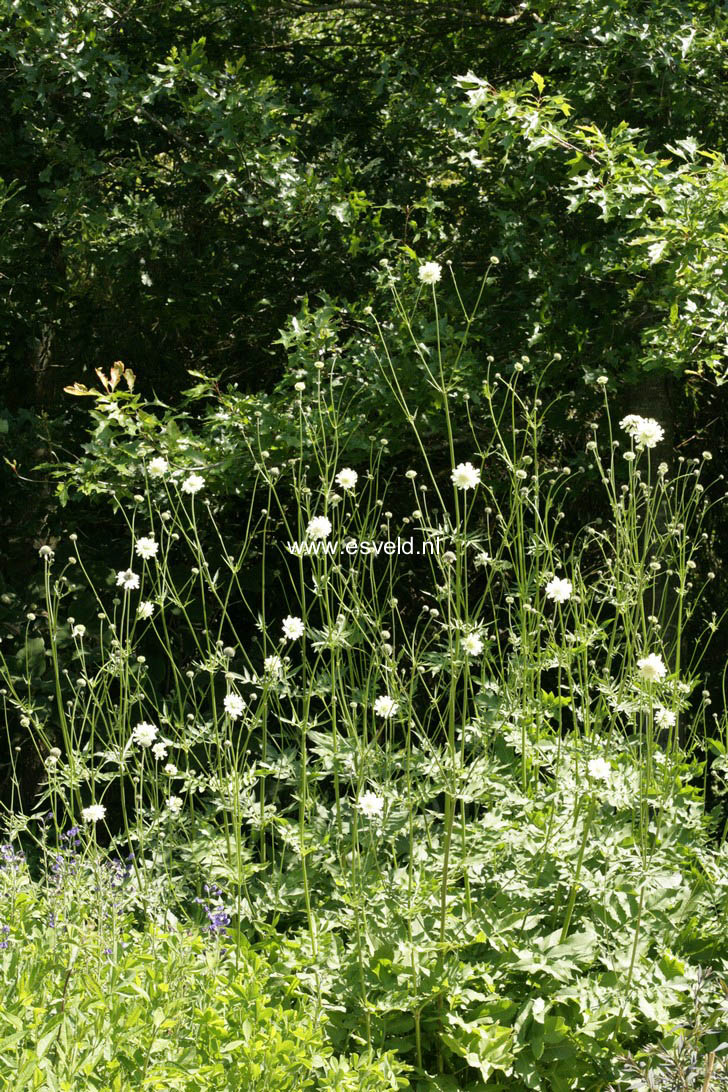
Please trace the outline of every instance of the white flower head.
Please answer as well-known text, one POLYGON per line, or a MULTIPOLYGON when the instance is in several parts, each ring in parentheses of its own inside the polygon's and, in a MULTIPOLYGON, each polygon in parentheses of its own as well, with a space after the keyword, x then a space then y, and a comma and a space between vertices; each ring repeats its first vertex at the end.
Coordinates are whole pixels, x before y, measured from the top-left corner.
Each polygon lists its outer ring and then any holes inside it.
POLYGON ((451 479, 456 488, 460 490, 467 490, 476 488, 480 481, 481 472, 470 461, 458 464, 452 472, 451 479))
POLYGON ((660 682, 666 675, 667 669, 662 659, 658 654, 652 653, 638 660, 637 664, 641 677, 648 682, 660 682))
POLYGON ((164 773, 171 777, 177 776, 178 771, 177 767, 172 763, 167 763, 164 767, 164 773))
POLYGON ((642 421, 639 427, 634 434, 635 441, 640 449, 645 448, 651 449, 664 439, 664 429, 656 420, 649 418, 642 421))
POLYGON ((347 491, 353 491, 356 487, 358 476, 357 472, 350 468, 343 468, 336 476, 335 481, 341 488, 347 491))
POLYGON ((166 805, 169 812, 175 815, 179 814, 183 805, 183 801, 179 796, 173 795, 168 798, 166 805))
POLYGON ((306 533, 310 538, 320 540, 326 539, 330 535, 332 528, 331 521, 325 516, 316 516, 311 519, 307 526, 306 533))
POLYGON ((243 714, 245 706, 245 700, 238 694, 231 693, 226 695, 223 701, 224 710, 229 717, 233 720, 240 718, 243 714))
POLYGON ((143 748, 147 748, 151 747, 158 733, 157 727, 148 722, 140 722, 134 728, 132 732, 132 737, 133 741, 143 748))
POLYGON ((665 729, 670 729, 675 726, 677 718, 676 713, 661 706, 656 709, 654 717, 655 721, 660 728, 665 729))
POLYGON ((632 414, 627 416, 621 420, 620 427, 628 433, 639 449, 654 448, 664 437, 664 430, 656 420, 632 414))
POLYGON ((608 761, 607 762, 602 756, 589 760, 587 768, 589 775, 592 779, 607 782, 611 779, 612 773, 612 769, 608 761))
POLYGON ((129 591, 138 589, 140 584, 140 577, 130 569, 126 570, 117 572, 116 585, 123 588, 125 591, 129 591))
POLYGON ((480 636, 476 633, 471 633, 462 638, 461 645, 463 651, 469 656, 474 657, 480 655, 483 650, 483 642, 480 636))
POLYGON ((159 548, 159 544, 155 540, 153 536, 145 536, 138 539, 135 544, 135 550, 138 556, 145 560, 150 560, 156 557, 159 548))
POLYGON ((148 465, 148 472, 150 477, 157 478, 162 477, 169 469, 167 460, 164 457, 158 456, 151 459, 148 465))
POLYGON ((389 719, 395 716, 399 710, 399 704, 387 695, 381 695, 374 701, 374 711, 376 715, 383 719, 389 719))
POLYGON ((137 608, 137 614, 139 618, 146 620, 152 617, 154 610, 154 604, 150 601, 141 601, 137 608))
POLYGON ((570 580, 562 578, 554 577, 546 584, 545 591, 547 597, 557 603, 564 603, 570 598, 573 592, 573 586, 570 580))
POLYGON ((384 799, 373 792, 367 791, 360 796, 357 802, 357 806, 362 815, 371 820, 381 819, 383 815, 384 803, 384 799))
POLYGON ((283 620, 282 625, 283 633, 285 638, 291 640, 296 640, 301 638, 305 632, 305 626, 301 618, 289 615, 283 620))
POLYGON ((94 804, 87 807, 82 810, 82 818, 87 822, 95 823, 103 820, 106 814, 106 810, 105 806, 98 804, 94 804))
POLYGON ((160 741, 153 745, 152 752, 156 760, 164 760, 167 756, 167 748, 164 742, 160 741))
POLYGON ((442 273, 442 269, 440 264, 435 261, 424 263, 419 267, 418 274, 420 281, 424 284, 429 285, 433 285, 440 281, 442 273))
POLYGON ((271 677, 277 679, 281 678, 283 671, 283 663, 279 655, 270 655, 264 659, 264 669, 266 674, 271 677))
POLYGON ((183 492, 190 495, 194 495, 203 489, 205 485, 205 479, 198 474, 192 472, 183 482, 181 488, 183 492))
POLYGON ((52 548, 48 545, 42 545, 39 550, 39 555, 41 559, 48 562, 52 561, 54 556, 54 552, 52 548))
POLYGON ((86 631, 86 627, 82 624, 77 624, 73 626, 72 633, 72 637, 84 638, 86 631))

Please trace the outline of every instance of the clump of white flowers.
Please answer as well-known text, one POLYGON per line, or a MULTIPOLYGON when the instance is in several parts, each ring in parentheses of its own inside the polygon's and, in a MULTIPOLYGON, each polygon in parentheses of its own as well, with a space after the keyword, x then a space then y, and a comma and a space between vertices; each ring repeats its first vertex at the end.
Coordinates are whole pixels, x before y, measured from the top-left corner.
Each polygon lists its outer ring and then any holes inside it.
POLYGON ((442 273, 442 269, 440 264, 434 261, 421 264, 418 273, 421 283, 428 285, 433 285, 440 281, 442 273))
POLYGON ((637 665, 641 676, 645 681, 652 682, 660 682, 666 675, 667 669, 662 659, 658 654, 650 653, 650 654, 638 660, 637 665))
POLYGON ((358 476, 357 472, 350 468, 343 468, 336 476, 335 481, 341 488, 347 491, 353 491, 356 487, 358 476))
POLYGON ((399 706, 397 702, 389 696, 385 695, 381 695, 374 702, 374 713, 381 718, 386 719, 394 717, 399 710, 399 706))
POLYGON ((180 813, 183 805, 183 801, 179 796, 173 795, 168 798, 167 803, 167 808, 171 814, 176 815, 180 813))
POLYGON ((656 420, 632 414, 625 417, 620 421, 620 428, 626 431, 639 449, 654 448, 664 437, 664 430, 656 420))
POLYGON ((451 480, 458 490, 467 490, 476 488, 480 483, 481 472, 470 461, 458 464, 453 470, 451 474, 451 480))
POLYGON ((305 632, 305 627, 301 618, 289 615, 283 620, 282 625, 283 633, 285 638, 291 640, 296 640, 301 638, 305 632))
POLYGON ((546 584, 545 591, 547 597, 557 603, 564 603, 570 598, 573 592, 573 586, 571 581, 564 578, 554 577, 546 584))
POLYGON ((330 535, 332 528, 331 521, 325 516, 316 516, 311 519, 307 526, 306 532, 308 536, 313 539, 320 540, 326 539, 330 535))
POLYGON ((232 693, 226 695, 223 701, 223 706, 226 713, 232 720, 240 718, 244 712, 245 704, 244 699, 239 695, 232 693))
POLYGON ((138 617, 144 620, 150 619, 154 612, 154 604, 150 601, 142 601, 137 608, 137 613, 138 617))
POLYGON ((134 728, 132 732, 132 738, 135 743, 142 747, 147 748, 151 747, 158 733, 158 729, 149 722, 140 722, 134 728))

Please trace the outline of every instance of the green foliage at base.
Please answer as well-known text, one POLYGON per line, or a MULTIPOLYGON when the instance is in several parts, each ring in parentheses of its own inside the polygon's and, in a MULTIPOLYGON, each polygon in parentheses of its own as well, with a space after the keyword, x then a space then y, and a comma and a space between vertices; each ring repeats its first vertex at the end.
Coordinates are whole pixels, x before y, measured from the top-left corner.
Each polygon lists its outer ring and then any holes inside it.
MULTIPOLYGON (((129 1092, 133 1090, 184 1090, 188 1092, 297 1092, 306 1088, 320 1092, 378 1092, 405 1087, 404 1067, 390 1056, 334 1055, 326 1037, 324 1019, 312 1003, 300 1002, 295 980, 272 983, 270 965, 239 936, 231 946, 205 936, 199 928, 172 923, 138 925, 126 914, 116 918, 107 904, 100 920, 93 920, 94 908, 76 884, 65 884, 65 910, 22 870, 0 884, 4 921, 11 921, 0 959, 0 1086, 4 1092, 129 1092)), ((89 874, 104 868, 97 858, 89 874)))

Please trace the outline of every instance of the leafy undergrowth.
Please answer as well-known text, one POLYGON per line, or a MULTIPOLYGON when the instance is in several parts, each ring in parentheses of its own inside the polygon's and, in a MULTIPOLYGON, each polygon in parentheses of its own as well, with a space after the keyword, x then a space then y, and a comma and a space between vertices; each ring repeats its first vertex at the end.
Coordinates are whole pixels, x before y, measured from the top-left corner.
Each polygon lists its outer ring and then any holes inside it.
POLYGON ((41 1092, 124 1092, 146 1090, 293 1092, 303 1089, 379 1092, 404 1086, 403 1066, 389 1055, 374 1059, 362 1054, 334 1054, 325 1034, 324 1018, 315 1005, 301 999, 294 980, 272 983, 269 964, 240 937, 226 945, 197 926, 182 926, 170 916, 165 927, 148 922, 140 924, 113 899, 105 900, 100 919, 93 903, 94 887, 110 891, 123 875, 122 868, 77 862, 70 851, 58 855, 48 884, 34 883, 23 862, 5 848, 0 1003, 0 1087, 8 1092, 32 1089, 41 1092))

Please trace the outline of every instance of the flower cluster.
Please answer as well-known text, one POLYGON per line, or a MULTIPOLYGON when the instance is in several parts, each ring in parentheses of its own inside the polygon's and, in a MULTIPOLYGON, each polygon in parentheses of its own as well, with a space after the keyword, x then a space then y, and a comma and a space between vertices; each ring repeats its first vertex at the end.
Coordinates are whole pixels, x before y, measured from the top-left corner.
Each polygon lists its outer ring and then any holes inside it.
POLYGON ((194 901, 203 907, 208 920, 207 930, 214 936, 225 933, 232 920, 231 913, 224 904, 222 890, 215 884, 211 885, 205 884, 204 889, 205 894, 215 901, 216 905, 209 905, 204 899, 197 897, 194 901))
POLYGON ((625 417, 620 421, 620 427, 629 434, 638 449, 653 448, 664 438, 664 430, 655 419, 632 414, 625 417))

